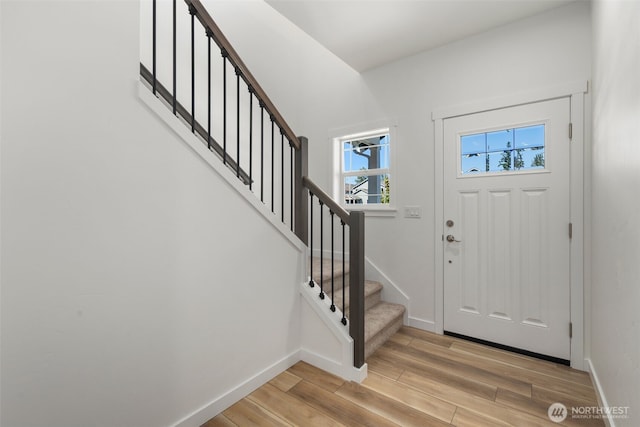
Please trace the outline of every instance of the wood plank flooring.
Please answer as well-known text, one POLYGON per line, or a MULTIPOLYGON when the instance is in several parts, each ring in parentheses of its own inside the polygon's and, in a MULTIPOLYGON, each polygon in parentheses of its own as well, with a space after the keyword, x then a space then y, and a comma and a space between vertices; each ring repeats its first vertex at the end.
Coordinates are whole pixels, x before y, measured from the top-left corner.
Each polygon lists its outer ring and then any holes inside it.
POLYGON ((368 359, 368 378, 361 384, 345 381, 302 362, 295 365, 206 423, 202 427, 231 426, 442 426, 472 427, 517 426, 605 426, 601 419, 573 419, 570 407, 597 406, 596 397, 588 374, 563 366, 450 337, 438 335, 408 327, 404 327, 368 359), (560 424, 552 422, 547 415, 548 407, 555 402, 563 403, 569 410, 569 416, 560 424))

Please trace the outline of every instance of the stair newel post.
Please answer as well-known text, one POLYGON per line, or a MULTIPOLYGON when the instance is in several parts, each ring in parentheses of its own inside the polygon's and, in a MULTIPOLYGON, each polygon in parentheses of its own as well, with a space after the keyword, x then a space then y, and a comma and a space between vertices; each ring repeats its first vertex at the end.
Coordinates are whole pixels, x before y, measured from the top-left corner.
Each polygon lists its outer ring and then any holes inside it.
POLYGON ((354 341, 354 367, 359 368, 364 364, 364 348, 365 344, 364 333, 364 256, 365 216, 364 212, 358 211, 352 211, 349 216, 349 255, 350 259, 349 290, 350 303, 349 308, 349 332, 354 341))
POLYGON ((303 184, 303 177, 308 176, 308 159, 307 155, 308 141, 306 137, 302 136, 298 138, 301 147, 295 151, 295 191, 295 196, 294 200, 295 206, 294 210, 295 220, 295 233, 300 240, 306 245, 308 245, 308 218, 309 196, 308 191, 303 184))

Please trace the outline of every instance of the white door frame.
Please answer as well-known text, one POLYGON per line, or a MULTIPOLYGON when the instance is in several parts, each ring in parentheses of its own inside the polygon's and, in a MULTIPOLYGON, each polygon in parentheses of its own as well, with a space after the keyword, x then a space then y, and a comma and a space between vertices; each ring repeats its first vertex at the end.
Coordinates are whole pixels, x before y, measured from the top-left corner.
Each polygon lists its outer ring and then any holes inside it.
POLYGON ((571 193, 570 218, 573 228, 573 234, 571 244, 570 266, 571 318, 573 333, 571 341, 571 367, 578 369, 584 369, 584 245, 585 238, 584 215, 584 162, 585 156, 584 119, 584 97, 588 89, 588 81, 580 81, 553 87, 484 100, 475 103, 438 109, 431 113, 435 131, 434 139, 435 209, 435 237, 434 242, 435 264, 434 278, 435 290, 435 332, 442 334, 444 329, 444 247, 442 239, 444 232, 444 120, 448 118, 565 97, 570 97, 571 119, 572 124, 570 189, 571 193))

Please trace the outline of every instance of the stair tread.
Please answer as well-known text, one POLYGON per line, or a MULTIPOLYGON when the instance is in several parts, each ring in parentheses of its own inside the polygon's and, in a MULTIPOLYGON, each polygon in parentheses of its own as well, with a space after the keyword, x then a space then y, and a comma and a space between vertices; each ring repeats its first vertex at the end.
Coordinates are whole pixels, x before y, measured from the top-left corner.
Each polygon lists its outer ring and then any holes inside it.
POLYGON ((399 317, 403 315, 406 309, 403 305, 399 304, 384 302, 379 303, 365 312, 365 342, 366 342, 377 334, 399 317))
MULTIPOLYGON (((318 257, 313 257, 311 260, 311 266, 313 274, 313 278, 316 283, 320 282, 321 265, 322 265, 323 281, 331 281, 332 262, 330 257, 323 257, 322 260, 318 257)), ((343 268, 341 255, 338 258, 334 259, 333 267, 334 277, 339 278, 342 274, 349 275, 349 260, 347 259, 344 266, 344 271, 343 268)), ((335 284, 341 286, 341 280, 335 284)))

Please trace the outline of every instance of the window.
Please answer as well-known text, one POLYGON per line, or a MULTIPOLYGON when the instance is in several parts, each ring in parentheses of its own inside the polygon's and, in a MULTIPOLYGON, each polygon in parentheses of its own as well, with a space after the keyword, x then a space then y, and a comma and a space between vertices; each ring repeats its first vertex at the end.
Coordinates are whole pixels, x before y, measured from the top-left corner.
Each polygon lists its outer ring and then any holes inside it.
POLYGON ((545 127, 543 123, 537 125, 507 129, 461 136, 460 141, 461 173, 464 175, 482 173, 497 173, 509 171, 526 171, 545 168, 545 127))
POLYGON ((374 131, 337 138, 340 154, 340 169, 338 191, 346 206, 355 208, 358 204, 361 208, 372 207, 387 207, 391 204, 392 192, 392 184, 390 170, 390 153, 391 135, 388 128, 374 131))

